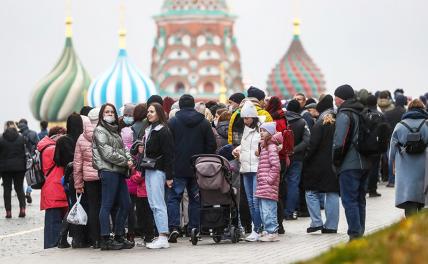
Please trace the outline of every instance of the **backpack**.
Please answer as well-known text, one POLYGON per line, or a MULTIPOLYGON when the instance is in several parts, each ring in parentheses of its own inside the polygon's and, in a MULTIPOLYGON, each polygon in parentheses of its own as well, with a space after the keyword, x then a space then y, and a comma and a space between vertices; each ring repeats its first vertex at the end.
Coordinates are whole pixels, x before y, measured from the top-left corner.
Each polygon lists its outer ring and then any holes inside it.
POLYGON ((290 126, 289 125, 288 121, 284 116, 286 127, 282 132, 283 138, 283 147, 285 150, 287 156, 290 157, 294 154, 294 147, 295 143, 294 134, 290 126))
POLYGON ((358 135, 357 141, 353 143, 356 149, 361 155, 366 156, 379 155, 386 152, 388 148, 389 144, 389 131, 390 129, 389 124, 384 121, 382 114, 377 112, 367 109, 360 112, 362 113, 357 113, 358 117, 359 126, 358 135))
POLYGON ((406 127, 409 131, 407 135, 406 141, 404 144, 398 143, 398 145, 402 148, 403 148, 406 153, 411 155, 414 154, 420 154, 424 152, 427 146, 427 143, 425 143, 420 132, 421 129, 425 123, 424 119, 419 126, 415 129, 416 128, 411 128, 408 124, 403 121, 400 121, 400 125, 401 124, 406 127))
POLYGON ((27 184, 32 187, 30 188, 37 189, 41 189, 44 184, 45 180, 45 176, 46 177, 51 173, 55 166, 52 166, 44 176, 43 169, 42 165, 43 167, 42 155, 43 151, 49 147, 55 145, 53 144, 49 144, 39 151, 40 150, 35 150, 35 153, 31 155, 31 154, 27 153, 28 157, 27 158, 27 169, 25 174, 27 182, 27 184))

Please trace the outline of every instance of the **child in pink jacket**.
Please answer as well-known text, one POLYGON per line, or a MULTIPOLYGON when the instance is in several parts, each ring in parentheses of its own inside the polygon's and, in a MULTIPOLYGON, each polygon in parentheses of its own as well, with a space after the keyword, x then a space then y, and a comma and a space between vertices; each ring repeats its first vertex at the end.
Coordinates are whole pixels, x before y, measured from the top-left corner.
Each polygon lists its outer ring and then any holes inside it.
POLYGON ((269 242, 278 241, 278 235, 277 206, 279 186, 280 176, 280 161, 279 156, 280 146, 283 140, 281 133, 276 133, 276 122, 269 122, 261 125, 260 130, 261 140, 259 150, 259 161, 257 175, 257 186, 255 195, 259 200, 260 212, 262 221, 264 228, 264 232, 258 241, 269 242))

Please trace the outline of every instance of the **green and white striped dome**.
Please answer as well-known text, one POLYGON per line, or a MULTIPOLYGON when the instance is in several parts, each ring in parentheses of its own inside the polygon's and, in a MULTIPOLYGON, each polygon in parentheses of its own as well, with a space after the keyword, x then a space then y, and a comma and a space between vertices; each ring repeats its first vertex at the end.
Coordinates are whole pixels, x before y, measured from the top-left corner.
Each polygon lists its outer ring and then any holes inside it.
POLYGON ((79 59, 73 47, 71 33, 71 18, 67 18, 66 23, 67 26, 65 46, 60 58, 51 72, 38 83, 32 95, 30 104, 32 113, 37 120, 45 120, 51 122, 60 122, 65 121, 70 114, 74 112, 79 112, 84 105, 87 91, 91 81, 90 76, 84 68, 79 59))

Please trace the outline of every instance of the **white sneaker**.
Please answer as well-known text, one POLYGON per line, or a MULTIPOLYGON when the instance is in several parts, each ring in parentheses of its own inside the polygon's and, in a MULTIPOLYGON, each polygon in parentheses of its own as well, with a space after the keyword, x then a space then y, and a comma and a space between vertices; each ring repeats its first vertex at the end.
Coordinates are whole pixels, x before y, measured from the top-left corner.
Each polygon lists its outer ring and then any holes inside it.
POLYGON ((159 237, 152 242, 147 244, 146 247, 146 248, 151 249, 156 249, 169 248, 169 243, 167 237, 159 237))
POLYGON ((274 234, 269 234, 262 236, 259 240, 259 241, 264 242, 274 242, 279 241, 278 234, 276 233, 272 233, 274 234))
POLYGON ((252 232, 249 236, 248 235, 245 239, 245 241, 250 242, 255 242, 259 240, 259 234, 257 232, 253 231, 252 232))

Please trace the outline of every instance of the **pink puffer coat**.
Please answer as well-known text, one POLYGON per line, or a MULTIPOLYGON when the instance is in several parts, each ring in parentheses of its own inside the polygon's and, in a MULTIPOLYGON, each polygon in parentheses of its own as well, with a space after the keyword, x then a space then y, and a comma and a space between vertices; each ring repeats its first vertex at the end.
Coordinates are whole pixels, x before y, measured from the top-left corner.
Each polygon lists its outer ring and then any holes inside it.
POLYGON ((256 192, 255 196, 259 198, 268 199, 278 201, 279 186, 280 178, 280 164, 279 153, 280 149, 279 145, 282 145, 283 139, 281 133, 276 133, 268 143, 266 147, 262 141, 261 145, 262 145, 259 158, 259 162, 257 176, 257 185, 256 192))
POLYGON ((74 185, 76 189, 83 188, 84 186, 84 181, 95 181, 99 180, 98 171, 92 167, 92 138, 94 130, 96 125, 91 123, 89 119, 85 116, 81 116, 82 118, 84 131, 79 137, 76 145, 74 157, 73 167, 74 185))

